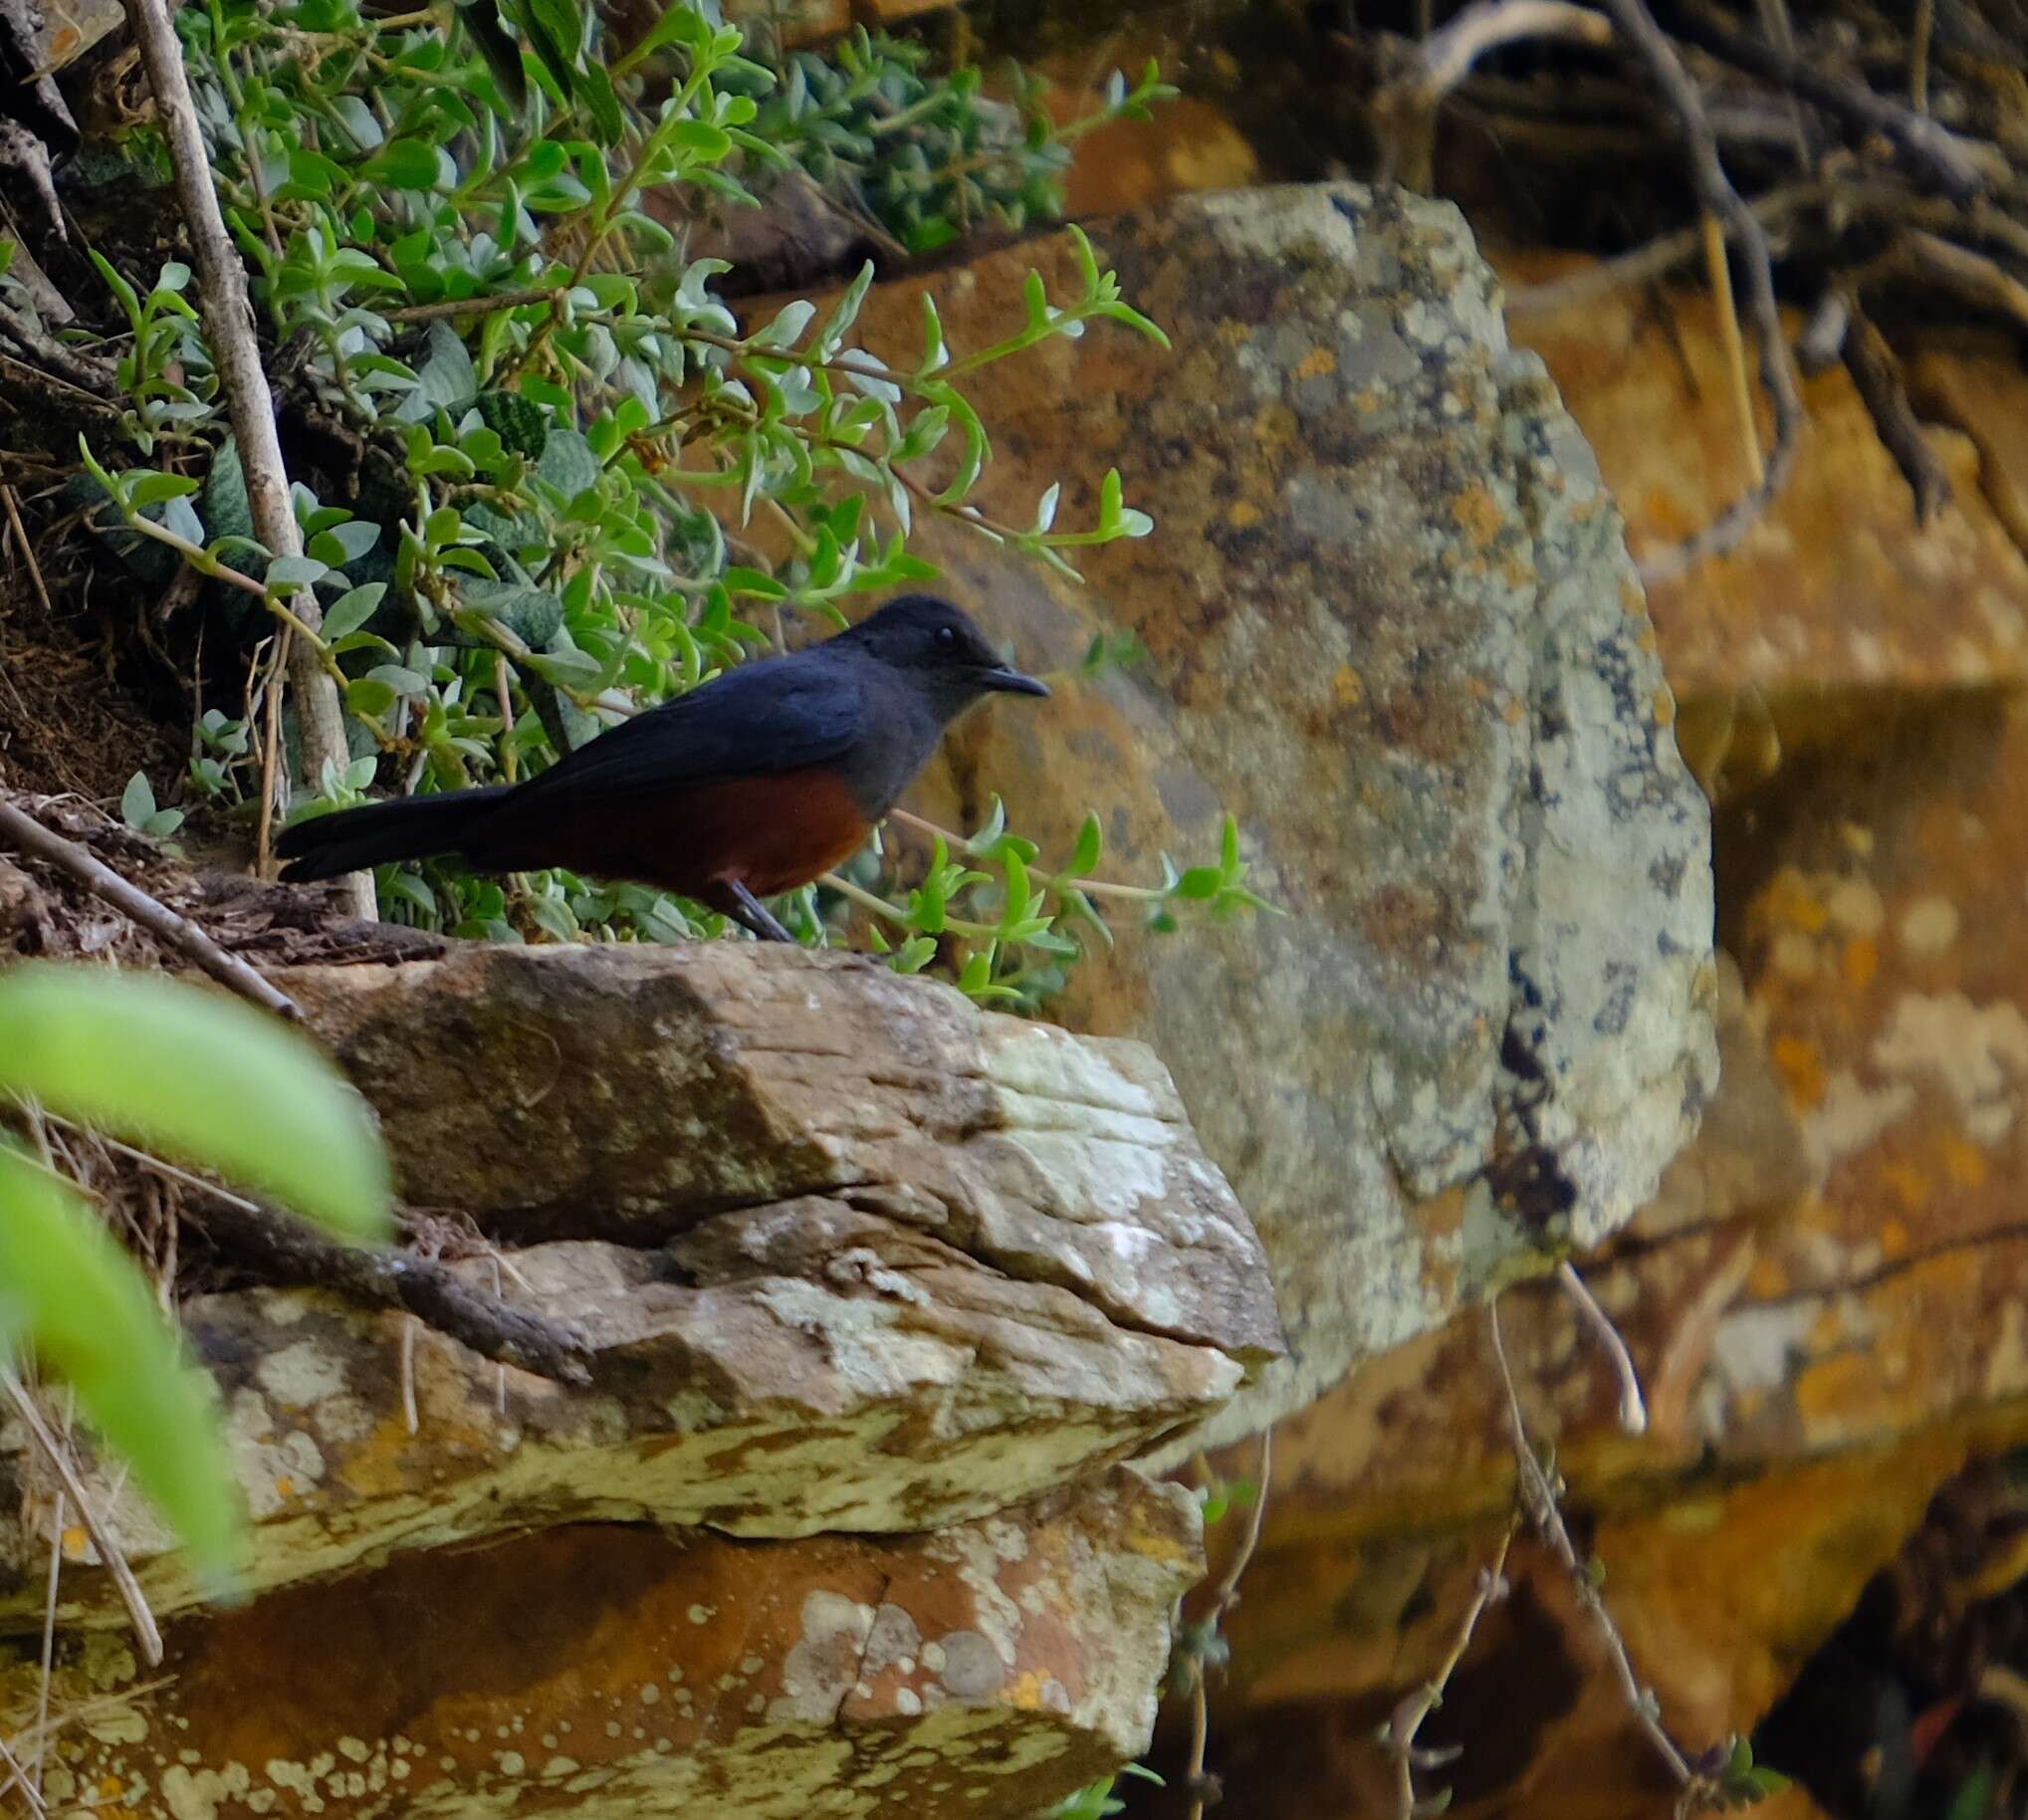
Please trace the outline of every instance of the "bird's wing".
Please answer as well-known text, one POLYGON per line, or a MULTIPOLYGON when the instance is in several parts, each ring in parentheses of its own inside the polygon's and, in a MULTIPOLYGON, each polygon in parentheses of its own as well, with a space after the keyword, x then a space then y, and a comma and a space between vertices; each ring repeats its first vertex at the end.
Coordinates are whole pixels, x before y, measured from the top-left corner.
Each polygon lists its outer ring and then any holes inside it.
POLYGON ((745 664, 695 691, 609 729, 566 756, 523 788, 529 794, 560 792, 622 796, 721 779, 777 774, 822 765, 839 757, 866 732, 866 711, 859 677, 838 665, 803 666, 790 658, 745 664))

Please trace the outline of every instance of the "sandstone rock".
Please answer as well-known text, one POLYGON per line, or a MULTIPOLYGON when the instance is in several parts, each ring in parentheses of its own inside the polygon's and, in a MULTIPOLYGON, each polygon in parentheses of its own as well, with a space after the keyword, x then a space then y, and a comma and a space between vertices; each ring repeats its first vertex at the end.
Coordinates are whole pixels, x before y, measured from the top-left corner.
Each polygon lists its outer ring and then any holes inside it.
MULTIPOLYGON (((1690 1129, 1712 1074, 1706 813, 1670 735, 1671 708, 1611 501, 1536 360, 1507 349, 1491 280, 1451 208, 1348 184, 1197 197, 1099 227, 1098 254, 1176 341, 1172 355, 1109 328, 967 377, 998 450, 977 501, 991 517, 1027 523, 1041 488, 1061 478, 1063 526, 1089 521, 1104 471, 1117 464, 1161 522, 1155 539, 1089 552, 1081 590, 942 523, 922 534, 953 588, 1033 665, 1073 662, 1097 629, 1133 630, 1153 655, 1028 717, 982 715, 955 739, 939 796, 946 815, 976 817, 1000 791, 1046 853, 1067 853, 1087 804, 1101 807, 1117 874, 1154 874, 1160 851, 1203 853, 1225 808, 1237 813, 1260 890, 1293 914, 1163 942, 1134 937, 1078 979, 1059 1012, 1076 1028, 1145 1035, 1169 1061, 1196 1125, 1260 1229, 1273 1264, 1292 1354, 1221 1433, 1290 1409, 1540 1255, 1547 1233, 1498 1210, 1479 1173, 1511 1144, 1516 1079, 1500 1062, 1509 1022, 1535 1044, 1554 1089, 1541 1130, 1579 1191, 1565 1237, 1586 1247, 1629 1217, 1690 1129)), ((1059 293, 1073 284, 1069 247, 1054 238, 875 294, 862 321, 869 346, 914 360, 925 287, 960 349, 996 339, 1031 263, 1059 293)))
MULTIPOLYGON (((1965 1464, 2028 1440, 2027 1251, 2017 1214, 2028 1182, 2028 979, 2018 938, 2018 897, 2028 869, 2028 721, 2017 707, 1944 693, 1925 713, 1914 702, 1873 730, 1863 758, 1831 751, 1788 763, 1771 786, 1719 816, 1722 932, 1740 958, 1721 1034, 1727 1073, 1704 1127, 1623 1249, 1586 1271, 1629 1343, 1649 1393, 1655 1430, 1639 1443, 1615 1430, 1616 1380, 1560 1295, 1531 1285, 1502 1297, 1504 1333, 1532 1430, 1551 1440, 1607 1575, 1607 1598, 1680 1736, 1695 1746, 1756 1723, 1901 1545, 1940 1483, 1965 1464)), ((1267 1535, 1233 1623, 1235 1678, 1262 1707, 1330 1702, 1384 1710, 1447 1642, 1435 1613, 1455 1613, 1511 1482, 1498 1383, 1477 1318, 1379 1360, 1279 1431, 1267 1535)), ((1631 1724, 1587 1686, 1582 1698, 1495 1748, 1532 1767, 1494 1812, 1566 1815, 1572 1788, 1631 1804, 1642 1785, 1600 1767, 1640 1759, 1631 1724)))
MULTIPOLYGON (((132 1657, 109 1636, 58 1681, 57 1710, 77 1714, 53 1748, 47 1790, 52 1807, 115 1805, 136 1820, 247 1820, 280 1812, 358 1820, 393 1814, 681 1812, 690 1820, 893 1820, 937 1813, 1023 1820, 1146 1747, 1174 1600, 1202 1566, 1194 1501, 1122 1470, 1074 1493, 928 1536, 744 1545, 717 1536, 598 1525, 563 1527, 482 1549, 407 1557, 367 1576, 276 1593, 239 1612, 169 1626, 165 1685, 141 1702, 132 1657)), ((32 1643, 4 1679, 34 1708, 32 1643)))
MULTIPOLYGON (((2017 425, 2028 411, 2028 381, 2015 361, 1933 352, 1918 367, 1930 438, 1953 484, 1954 504, 1924 529, 1915 523, 1911 496, 1842 366, 1805 380, 1806 425, 1792 482, 1735 553, 1652 589, 1649 597, 1671 683, 1681 704, 1680 739, 1702 780, 1733 791, 1762 781, 1786 746, 1791 752, 1862 739, 1883 695, 2014 683, 2028 675, 2028 567, 2021 544, 2028 516, 2006 508, 2006 449, 2021 450, 2017 425)), ((1627 518, 1636 554, 1674 542, 1708 521, 1746 487, 1745 461, 1713 305, 1701 289, 1672 289, 1658 312, 1642 291, 1622 289, 1558 313, 1514 315, 1512 335, 1543 357, 1627 518)), ((1514 289, 1578 269, 1569 258, 1517 255, 1499 262, 1514 289)))
MULTIPOLYGON (((278 976, 379 1111, 405 1199, 467 1213, 497 1235, 569 1228, 629 1242, 556 1241, 460 1268, 581 1331, 591 1350, 592 1389, 581 1391, 486 1363, 454 1342, 308 1291, 250 1290, 207 1296, 183 1310, 195 1347, 220 1381, 238 1472, 254 1518, 245 1583, 252 1592, 508 1529, 600 1519, 711 1527, 750 1537, 925 1529, 1000 1510, 1141 1449, 1218 1408, 1275 1344, 1269 1286, 1256 1242, 1146 1050, 977 1012, 955 992, 855 960, 732 944, 669 950, 456 946, 442 962, 285 970, 278 976)), ((205 1594, 142 1504, 105 1481, 98 1490, 157 1612, 178 1610, 205 1594)), ((0 1621, 40 1624, 46 1539, 17 1525, 4 1544, 22 1577, 0 1600, 0 1621)), ((103 1573, 65 1575, 66 1619, 118 1619, 103 1573)))

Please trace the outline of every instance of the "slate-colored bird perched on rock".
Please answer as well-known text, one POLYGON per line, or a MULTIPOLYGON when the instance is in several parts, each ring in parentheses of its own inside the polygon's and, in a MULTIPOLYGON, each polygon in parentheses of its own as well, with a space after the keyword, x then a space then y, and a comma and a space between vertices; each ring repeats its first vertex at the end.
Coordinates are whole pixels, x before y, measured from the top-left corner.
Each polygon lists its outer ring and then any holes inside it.
POLYGON ((482 871, 534 870, 554 866, 658 887, 697 899, 766 939, 792 940, 760 901, 809 882, 853 853, 928 762, 950 720, 990 692, 1047 696, 1046 685, 1007 665, 961 608, 932 595, 898 597, 843 633, 792 654, 754 661, 602 733, 525 783, 377 802, 297 823, 277 843, 291 881, 328 878, 379 863, 453 854, 482 871))

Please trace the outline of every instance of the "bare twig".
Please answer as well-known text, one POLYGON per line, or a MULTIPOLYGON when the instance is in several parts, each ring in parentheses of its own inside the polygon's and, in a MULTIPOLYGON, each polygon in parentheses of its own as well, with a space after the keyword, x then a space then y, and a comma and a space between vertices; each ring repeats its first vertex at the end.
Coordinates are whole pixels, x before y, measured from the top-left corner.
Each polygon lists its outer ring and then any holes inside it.
POLYGON ((1612 23, 1595 9, 1563 0, 1478 0, 1425 40, 1410 76, 1418 92, 1432 103, 1458 85, 1481 55, 1502 44, 1525 38, 1560 38, 1603 48, 1612 42, 1612 23))
POLYGON ((213 978, 264 1009, 293 1022, 303 1017, 297 1005, 245 962, 225 952, 196 925, 124 879, 76 842, 54 832, 13 804, 0 800, 0 839, 55 867, 194 963, 213 978))
POLYGON ((1928 89, 1929 54, 1934 25, 1934 0, 1915 0, 1910 64, 1911 106, 1919 114, 1927 115, 1929 110, 1928 89))
POLYGON ((1522 1514, 1568 1573, 1578 1604, 1589 1614, 1604 1640, 1627 1706, 1679 1787, 1690 1785, 1695 1771, 1659 1719, 1653 1693, 1642 1685, 1625 1643, 1571 1537, 1560 1508, 1557 1491, 1529 1439, 1503 1343, 1496 1295, 1486 1303, 1491 1347, 1505 1396, 1517 1468, 1517 1495, 1522 1514))
MULTIPOLYGON (((1206 1638, 1216 1638, 1227 1614, 1238 1601, 1239 1584, 1256 1551, 1262 1531, 1272 1464, 1272 1429, 1261 1431, 1256 1477, 1256 1491, 1241 1540, 1216 1584, 1199 1629, 1206 1638)), ((1189 1798, 1189 1820, 1203 1820, 1211 1788, 1205 1769, 1209 1724, 1204 1661, 1201 1654, 1193 1658, 1191 1677, 1192 1726, 1190 1753, 1185 1785, 1189 1798)))
POLYGON ((1879 435, 1912 490, 1917 523, 1926 526, 1938 510, 1953 499, 1951 483, 1913 408, 1898 358, 1855 297, 1850 304, 1842 349, 1844 360, 1879 435))
POLYGON ((1925 231, 1912 231, 1902 238, 1901 251, 1911 265, 1938 279, 1967 300, 2006 315, 2028 327, 2028 289, 1990 258, 1925 231))
POLYGON ((1433 151, 1437 111, 1444 97, 1463 81, 1478 57, 1501 44, 1524 38, 1553 37, 1604 47, 1612 41, 1611 21, 1592 8, 1559 0, 1477 0, 1438 32, 1425 36, 1410 67, 1375 98, 1374 111, 1389 157, 1388 175, 1417 190, 1429 190, 1433 180, 1433 151))
POLYGON ((1644 0, 1606 0, 1623 35, 1645 62, 1678 117, 1689 147, 1691 180, 1701 206, 1726 224, 1727 237, 1738 246, 1745 264, 1748 307, 1759 345, 1761 379, 1772 405, 1774 439, 1761 480, 1702 530, 1665 555, 1642 564, 1645 578, 1676 578, 1705 559, 1732 550, 1786 483, 1794 464, 1804 411, 1788 354, 1774 292, 1769 247, 1759 219, 1738 196, 1724 170, 1698 92, 1667 37, 1659 30, 1644 0))
POLYGON ((20 350, 73 385, 104 399, 114 395, 113 368, 52 340, 12 309, 0 303, 0 336, 15 344, 20 350))
POLYGON ((1649 1418, 1638 1374, 1624 1339, 1572 1264, 1566 1258, 1558 1266, 1557 1279, 1579 1314, 1612 1363, 1620 1388, 1618 1419, 1624 1432, 1635 1437, 1647 1433, 1649 1418))
POLYGON ((1700 223, 1707 274, 1717 311, 1720 336, 1749 480, 1756 489, 1763 483, 1765 471, 1755 419, 1751 382, 1746 367, 1743 342, 1732 288, 1724 232, 1717 216, 1706 209, 1700 223))
POLYGON ((1383 1742, 1397 1769, 1397 1820, 1415 1820, 1420 1810, 1412 1778, 1416 1768, 1438 1768, 1455 1753, 1420 1750, 1416 1742, 1418 1730, 1431 1711, 1440 1706, 1451 1679, 1470 1643, 1479 1620, 1487 1608, 1505 1596, 1504 1566, 1521 1517, 1518 1508, 1510 1519, 1490 1563, 1479 1570, 1472 1599, 1464 1614, 1450 1648, 1436 1675, 1399 1704, 1391 1716, 1383 1742))
POLYGON ((28 571, 38 600, 46 614, 54 614, 52 600, 39 563, 24 527, 14 489, 10 486, 0 483, 0 503, 4 508, 7 525, 28 571))
POLYGON ((104 1523, 65 1449, 47 1425, 26 1388, 12 1370, 0 1374, 0 1380, 34 1442, 57 1475, 69 1498, 78 1506, 84 1525, 124 1606, 146 1665, 158 1667, 164 1656, 159 1630, 125 1556, 104 1523))
MULTIPOLYGON (((277 560, 301 557, 303 549, 276 427, 275 405, 256 344, 245 269, 224 225, 183 61, 164 0, 126 0, 127 15, 155 99, 195 256, 206 333, 224 389, 258 539, 277 560)), ((295 641, 288 672, 298 711, 306 776, 313 782, 328 762, 341 771, 348 759, 343 717, 336 685, 324 668, 313 638, 295 641)), ((366 919, 377 913, 370 874, 354 873, 342 887, 350 913, 366 919)), ((295 617, 314 631, 323 619, 313 591, 306 585, 293 598, 295 617)))
POLYGON ((1967 201, 1985 186, 1987 172, 1975 146, 1926 115, 1736 29, 1697 0, 1673 11, 1673 27, 1678 35, 1721 60, 1799 96, 1863 133, 1879 133, 1895 144, 1908 168, 1923 182, 1957 201, 1967 201))
POLYGON ((212 1203, 202 1219, 206 1229, 238 1254, 285 1281, 323 1286, 369 1305, 408 1312, 487 1359, 574 1385, 589 1382, 588 1349, 580 1335, 561 1322, 467 1283, 448 1264, 396 1251, 343 1246, 311 1228, 194 1178, 187 1178, 203 1189, 212 1203))

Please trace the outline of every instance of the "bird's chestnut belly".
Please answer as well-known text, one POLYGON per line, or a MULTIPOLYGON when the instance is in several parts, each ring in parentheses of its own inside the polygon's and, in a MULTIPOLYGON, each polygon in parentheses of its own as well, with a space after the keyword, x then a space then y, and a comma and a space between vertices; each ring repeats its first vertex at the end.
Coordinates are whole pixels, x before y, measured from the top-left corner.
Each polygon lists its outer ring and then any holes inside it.
POLYGON ((562 833, 557 857, 572 868, 610 879, 641 882, 697 898, 707 895, 714 884, 738 881, 764 899, 806 883, 850 856, 866 840, 871 824, 847 788, 828 769, 807 770, 687 786, 658 794, 633 794, 604 800, 580 798, 569 806, 571 826, 562 833))

